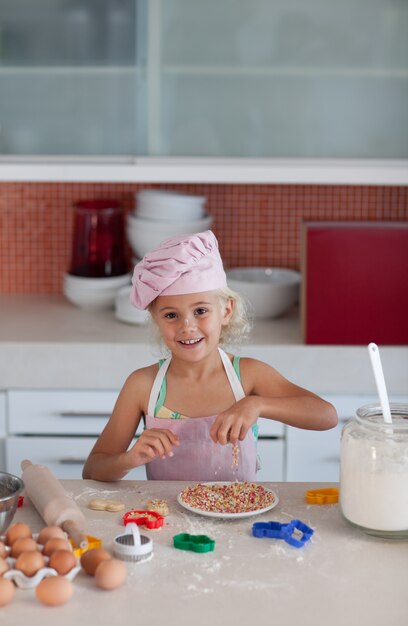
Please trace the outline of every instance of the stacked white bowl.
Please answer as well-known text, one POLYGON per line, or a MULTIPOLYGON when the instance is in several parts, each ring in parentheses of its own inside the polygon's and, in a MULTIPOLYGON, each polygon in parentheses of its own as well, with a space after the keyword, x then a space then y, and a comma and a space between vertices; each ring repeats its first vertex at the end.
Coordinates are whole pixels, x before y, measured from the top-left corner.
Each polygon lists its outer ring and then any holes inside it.
POLYGON ((116 293, 115 302, 115 317, 120 321, 131 324, 146 324, 149 318, 149 313, 143 310, 138 310, 131 304, 130 299, 131 286, 124 286, 116 293))
POLYGON ((184 194, 179 192, 149 189, 136 193, 135 209, 127 215, 126 231, 129 244, 135 255, 140 258, 156 247, 163 241, 169 238, 209 230, 214 219, 205 212, 206 197, 184 194))
POLYGON ((63 289, 65 297, 73 304, 81 308, 93 310, 114 308, 115 298, 118 290, 122 287, 130 285, 131 278, 131 274, 126 274, 113 277, 109 277, 93 278, 77 276, 72 274, 66 273, 64 277, 63 289))
POLYGON ((275 318, 285 314, 299 299, 299 291, 301 279, 301 274, 297 271, 285 268, 261 267, 244 267, 240 268, 232 268, 226 271, 228 287, 243 295, 249 304, 254 317, 262 319, 275 318))

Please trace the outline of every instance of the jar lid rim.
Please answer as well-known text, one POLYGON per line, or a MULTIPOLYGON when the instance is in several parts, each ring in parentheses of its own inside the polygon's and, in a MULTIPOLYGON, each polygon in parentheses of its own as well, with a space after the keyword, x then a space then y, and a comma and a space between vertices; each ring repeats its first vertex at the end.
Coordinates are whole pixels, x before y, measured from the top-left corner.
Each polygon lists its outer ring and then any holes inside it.
POLYGON ((399 433, 408 432, 408 404, 396 403, 390 403, 391 415, 393 419, 393 423, 391 424, 384 422, 382 415, 382 409, 379 403, 369 404, 359 407, 356 411, 356 418, 359 423, 370 428, 388 433, 399 432, 399 433))

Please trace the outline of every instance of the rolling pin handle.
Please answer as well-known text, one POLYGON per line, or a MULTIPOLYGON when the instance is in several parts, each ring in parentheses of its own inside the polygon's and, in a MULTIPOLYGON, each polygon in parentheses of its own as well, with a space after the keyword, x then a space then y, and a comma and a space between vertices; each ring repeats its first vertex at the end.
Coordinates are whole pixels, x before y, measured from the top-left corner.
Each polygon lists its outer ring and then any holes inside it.
POLYGON ((72 520, 67 520, 62 523, 61 527, 72 539, 76 546, 82 549, 86 549, 88 546, 88 540, 84 533, 80 531, 76 523, 72 520))
POLYGON ((23 471, 32 465, 32 462, 29 460, 26 459, 22 461, 20 465, 23 471))

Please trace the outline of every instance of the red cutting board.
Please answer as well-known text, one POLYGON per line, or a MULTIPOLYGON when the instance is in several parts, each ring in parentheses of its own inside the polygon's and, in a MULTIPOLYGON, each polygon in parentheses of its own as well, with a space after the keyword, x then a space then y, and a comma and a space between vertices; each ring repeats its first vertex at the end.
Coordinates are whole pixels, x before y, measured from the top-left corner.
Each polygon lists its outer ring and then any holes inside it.
POLYGON ((304 222, 302 234, 302 280, 301 311, 304 340, 306 344, 366 344, 370 342, 393 345, 408 344, 408 222, 304 222))

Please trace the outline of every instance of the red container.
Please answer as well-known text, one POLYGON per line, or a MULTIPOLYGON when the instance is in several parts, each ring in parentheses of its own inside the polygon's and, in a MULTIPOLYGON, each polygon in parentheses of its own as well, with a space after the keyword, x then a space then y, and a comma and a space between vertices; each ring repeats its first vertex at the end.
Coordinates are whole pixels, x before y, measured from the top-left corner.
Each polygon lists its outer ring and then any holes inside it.
POLYGON ((69 273, 77 276, 90 277, 107 277, 125 274, 128 270, 125 253, 126 249, 125 243, 124 220, 123 209, 118 201, 100 199, 96 200, 79 201, 74 204, 74 222, 71 263, 69 273))

